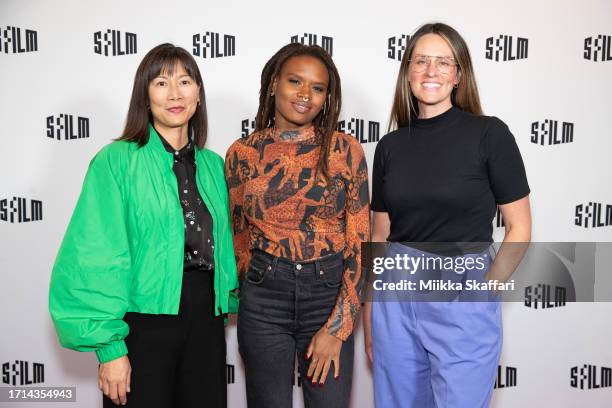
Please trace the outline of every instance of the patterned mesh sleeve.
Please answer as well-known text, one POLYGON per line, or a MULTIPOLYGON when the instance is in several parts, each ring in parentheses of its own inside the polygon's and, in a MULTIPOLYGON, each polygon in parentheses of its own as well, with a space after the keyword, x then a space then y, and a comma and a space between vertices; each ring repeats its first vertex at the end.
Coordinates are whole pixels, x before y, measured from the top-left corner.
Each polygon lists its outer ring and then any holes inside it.
POLYGON ((344 270, 342 282, 336 304, 326 324, 329 333, 344 341, 350 336, 353 330, 354 322, 361 306, 360 294, 363 286, 363 281, 361 267, 361 242, 368 241, 370 237, 370 218, 367 166, 362 146, 355 140, 347 153, 347 165, 349 170, 347 182, 347 198, 345 210, 346 224, 344 258, 344 270))
POLYGON ((230 197, 230 210, 232 226, 232 230, 239 282, 242 282, 242 279, 250 263, 251 253, 250 237, 248 226, 243 209, 244 192, 245 172, 243 167, 247 161, 240 159, 240 145, 238 141, 230 147, 227 153, 225 163, 225 175, 230 197))

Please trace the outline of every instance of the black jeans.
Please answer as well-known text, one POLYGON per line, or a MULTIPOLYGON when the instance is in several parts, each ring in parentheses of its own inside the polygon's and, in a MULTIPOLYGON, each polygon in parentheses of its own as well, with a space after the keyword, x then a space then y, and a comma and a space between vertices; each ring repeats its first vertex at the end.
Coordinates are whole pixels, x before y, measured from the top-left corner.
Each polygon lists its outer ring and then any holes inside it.
POLYGON ((296 262, 274 257, 258 250, 253 253, 251 264, 242 286, 237 332, 240 351, 245 365, 248 408, 284 408, 292 406, 292 390, 296 353, 306 408, 317 408, 330 407, 337 408, 348 407, 352 383, 354 346, 352 335, 342 346, 340 356, 340 377, 334 381, 333 363, 323 387, 313 385, 306 378, 309 363, 304 357, 313 335, 325 324, 335 304, 342 279, 343 269, 342 252, 310 262, 296 262))
MULTIPOLYGON (((186 408, 190 407, 225 408, 227 404, 226 349, 223 317, 214 317, 214 304, 213 271, 197 271, 184 272, 179 312, 178 315, 156 315, 136 313, 126 313, 124 319, 130 327, 130 332, 126 339, 129 360, 132 368, 131 391, 127 397, 127 407, 136 408, 186 408)), ((103 396, 105 408, 116 407, 109 398, 103 396)))

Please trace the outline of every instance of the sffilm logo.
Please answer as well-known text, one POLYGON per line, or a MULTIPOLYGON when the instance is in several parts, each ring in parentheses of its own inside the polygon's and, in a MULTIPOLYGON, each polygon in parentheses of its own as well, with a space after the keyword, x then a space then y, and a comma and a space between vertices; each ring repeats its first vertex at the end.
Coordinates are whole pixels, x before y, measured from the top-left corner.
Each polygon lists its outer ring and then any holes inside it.
POLYGON ((135 54, 137 53, 137 34, 126 32, 122 35, 121 31, 112 29, 108 29, 105 31, 100 31, 94 32, 94 53, 106 56, 117 56, 135 54))
POLYGON ((317 34, 305 33, 302 35, 295 35, 290 38, 290 43, 300 43, 304 45, 320 45, 331 57, 333 54, 333 38, 328 36, 321 36, 321 42, 319 43, 317 34))
POLYGON ((227 384, 234 384, 235 382, 235 367, 234 365, 226 364, 226 374, 227 384))
POLYGON ((36 200, 27 200, 26 198, 14 197, 11 200, 5 199, 0 200, 0 221, 7 221, 11 223, 19 223, 42 220, 43 215, 42 210, 42 201, 36 200))
POLYGON ((526 38, 517 37, 515 44, 513 36, 504 35, 500 35, 497 37, 490 37, 486 39, 486 49, 485 58, 490 60, 499 61, 510 61, 524 59, 528 58, 528 39, 526 38))
POLYGON ((193 45, 192 54, 197 57, 208 58, 217 58, 235 56, 235 36, 231 35, 215 33, 216 32, 206 32, 201 34, 200 33, 192 35, 193 45))
POLYGON ((498 366, 497 374, 494 389, 506 388, 511 387, 517 387, 517 368, 508 366, 503 369, 501 365, 498 366))
POLYGON ((15 360, 14 362, 5 362, 2 366, 2 380, 4 384, 15 386, 19 386, 35 384, 39 384, 44 382, 44 364, 38 363, 32 363, 32 369, 30 369, 30 363, 26 361, 15 360))
POLYGON ((49 116, 46 118, 47 128, 47 137, 50 138, 60 140, 71 140, 89 138, 89 119, 87 118, 78 116, 76 126, 75 125, 73 115, 67 114, 62 114, 55 116, 49 116))
POLYGON ((255 128, 255 120, 253 119, 243 119, 241 123, 241 138, 245 138, 249 136, 250 134, 254 132, 255 128))
POLYGON ((587 204, 580 204, 576 206, 575 213, 575 226, 582 226, 585 228, 593 227, 591 228, 604 227, 612 225, 612 205, 607 205, 602 203, 590 202, 587 204))
POLYGON ((554 292, 552 285, 540 283, 534 286, 530 285, 525 287, 525 295, 524 306, 536 309, 546 309, 566 306, 566 287, 554 286, 554 292))
POLYGON ((393 37, 388 38, 388 55, 387 53, 388 58, 394 60, 401 61, 410 37, 409 35, 404 34, 404 35, 393 37))
POLYGON ((531 142, 535 144, 544 145, 553 145, 571 143, 573 142, 574 130, 574 124, 569 122, 561 122, 561 132, 559 135, 559 122, 556 120, 551 120, 547 119, 542 122, 532 122, 531 129, 531 142))
POLYGON ((349 120, 342 120, 338 122, 338 131, 354 136, 360 143, 367 143, 378 142, 380 137, 380 126, 379 122, 371 121, 367 121, 367 134, 366 132, 365 119, 352 118, 349 120))
POLYGON ((570 368, 570 387, 577 388, 582 390, 587 389, 594 389, 612 387, 612 368, 606 367, 602 367, 598 370, 597 366, 588 364, 584 364, 580 367, 576 366, 570 368))
POLYGON ((300 373, 296 370, 293 377, 292 378, 292 384, 293 386, 302 387, 302 381, 300 373))
POLYGON ((496 211, 495 221, 495 227, 498 228, 505 227, 505 223, 499 207, 498 207, 496 211))
POLYGON ((584 51, 583 55, 584 59, 590 60, 596 62, 603 62, 612 60, 612 54, 611 50, 612 36, 599 34, 599 35, 591 37, 584 38, 584 51))
POLYGON ((0 27, 0 52, 3 52, 7 54, 14 53, 22 53, 38 51, 37 42, 37 32, 33 30, 25 29, 23 33, 19 27, 8 26, 5 28, 0 27))

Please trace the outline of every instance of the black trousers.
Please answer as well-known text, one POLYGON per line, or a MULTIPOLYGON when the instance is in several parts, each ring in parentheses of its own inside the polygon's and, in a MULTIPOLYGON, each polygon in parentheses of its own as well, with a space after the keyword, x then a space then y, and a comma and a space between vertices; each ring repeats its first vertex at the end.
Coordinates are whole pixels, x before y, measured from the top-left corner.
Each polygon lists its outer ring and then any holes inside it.
MULTIPOLYGON (((184 272, 179 315, 157 315, 134 313, 127 313, 124 318, 130 328, 130 333, 126 339, 129 360, 132 368, 131 391, 127 397, 127 408, 188 408, 192 407, 223 408, 227 406, 226 357, 223 317, 214 317, 213 271, 192 271, 184 272)), ((103 396, 104 408, 116 407, 109 398, 103 396)))
POLYGON ((295 262, 281 258, 277 258, 255 249, 241 291, 237 332, 240 351, 245 367, 248 408, 288 408, 292 407, 294 370, 297 354, 297 359, 305 408, 348 408, 352 385, 354 346, 352 335, 342 345, 340 353, 340 376, 335 380, 333 363, 323 387, 311 384, 306 375, 311 361, 305 361, 306 351, 314 334, 325 324, 334 307, 341 284, 344 270, 342 252, 309 262, 295 262))

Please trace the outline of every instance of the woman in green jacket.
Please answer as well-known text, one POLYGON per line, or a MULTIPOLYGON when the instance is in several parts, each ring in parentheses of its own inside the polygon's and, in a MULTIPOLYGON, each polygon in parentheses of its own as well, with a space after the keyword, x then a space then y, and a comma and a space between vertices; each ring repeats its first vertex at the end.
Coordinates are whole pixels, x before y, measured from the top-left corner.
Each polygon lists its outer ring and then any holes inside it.
POLYGON ((119 139, 103 148, 91 161, 78 202, 57 257, 51 280, 49 307, 61 345, 81 351, 95 351, 100 364, 98 385, 104 394, 104 407, 120 404, 135 407, 226 407, 225 348, 223 315, 237 311, 237 301, 234 291, 238 286, 228 210, 228 198, 222 158, 204 147, 207 135, 207 121, 204 87, 196 62, 186 50, 168 43, 154 48, 145 56, 136 73, 125 130, 119 139))

